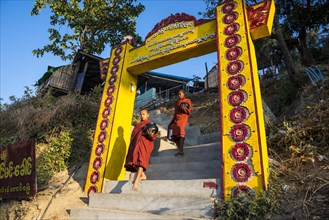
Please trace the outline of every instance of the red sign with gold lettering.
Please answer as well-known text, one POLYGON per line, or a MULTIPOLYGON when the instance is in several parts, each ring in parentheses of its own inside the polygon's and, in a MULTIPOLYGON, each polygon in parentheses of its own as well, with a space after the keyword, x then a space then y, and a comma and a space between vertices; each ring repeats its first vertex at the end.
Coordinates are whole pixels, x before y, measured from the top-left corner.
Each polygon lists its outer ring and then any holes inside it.
POLYGON ((0 147, 0 199, 17 198, 31 198, 35 196, 36 192, 36 177, 35 148, 36 148, 34 140, 30 140, 22 142, 0 147))

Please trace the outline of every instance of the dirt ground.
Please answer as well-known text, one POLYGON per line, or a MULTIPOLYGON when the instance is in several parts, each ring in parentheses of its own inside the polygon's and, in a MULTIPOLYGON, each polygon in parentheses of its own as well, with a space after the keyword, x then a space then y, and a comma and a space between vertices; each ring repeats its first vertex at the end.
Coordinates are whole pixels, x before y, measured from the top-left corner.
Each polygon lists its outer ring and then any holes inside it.
MULTIPOLYGON (((192 103, 192 111, 189 119, 190 126, 197 125, 200 127, 202 134, 210 133, 219 131, 219 111, 218 92, 208 92, 210 93, 191 94, 186 96, 191 99, 192 103)), ((159 107, 162 112, 167 114, 171 116, 175 112, 173 107, 176 100, 173 100, 164 105, 159 107)))

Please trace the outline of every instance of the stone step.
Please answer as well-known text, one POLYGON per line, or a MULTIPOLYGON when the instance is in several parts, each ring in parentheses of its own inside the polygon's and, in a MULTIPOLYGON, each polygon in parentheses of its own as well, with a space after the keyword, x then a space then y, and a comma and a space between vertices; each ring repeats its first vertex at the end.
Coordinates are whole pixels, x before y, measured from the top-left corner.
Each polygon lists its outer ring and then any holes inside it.
POLYGON ((146 174, 148 178, 148 180, 184 180, 203 179, 220 179, 221 177, 221 172, 220 168, 216 169, 215 168, 207 171, 201 170, 203 171, 174 171, 176 170, 160 173, 155 171, 153 172, 146 172, 146 174))
MULTIPOLYGON (((152 194, 177 195, 187 195, 207 197, 213 197, 219 195, 220 186, 220 179, 196 179, 192 180, 146 180, 141 181, 138 186, 138 192, 144 194, 152 194)), ((121 194, 136 193, 132 191, 133 181, 105 181, 103 191, 105 193, 116 193, 121 194)))
POLYGON ((204 218, 198 218, 186 216, 161 215, 152 214, 141 212, 132 212, 115 210, 111 210, 92 208, 75 208, 70 210, 70 219, 79 220, 92 220, 90 219, 97 220, 114 220, 129 219, 133 220, 142 219, 148 220, 146 219, 162 219, 183 220, 204 220, 204 218))
POLYGON ((154 143, 154 148, 152 152, 152 156, 159 156, 159 154, 163 151, 169 150, 173 150, 177 149, 176 145, 174 143, 170 142, 167 141, 160 138, 157 138, 154 143))
POLYGON ((219 160, 203 161, 189 162, 185 162, 182 160, 177 160, 177 161, 170 163, 163 162, 165 163, 163 163, 149 164, 148 170, 146 171, 146 175, 152 173, 157 173, 162 174, 173 171, 190 171, 203 172, 207 173, 209 171, 218 169, 219 170, 221 166, 221 162, 219 160))
POLYGON ((89 201, 89 207, 95 208, 126 211, 141 212, 150 213, 148 214, 166 215, 185 216, 185 215, 197 218, 209 218, 212 216, 213 208, 213 199, 208 197, 192 196, 177 196, 158 194, 143 194, 138 192, 127 194, 116 194, 98 193, 94 193, 90 194, 89 201))
POLYGON ((221 158, 219 149, 217 150, 212 151, 214 152, 188 152, 190 151, 185 152, 185 153, 184 157, 178 156, 174 156, 177 152, 177 150, 172 151, 172 154, 168 155, 163 155, 155 156, 151 156, 150 160, 150 164, 167 163, 176 163, 187 162, 206 161, 218 160, 221 158))
MULTIPOLYGON (((204 153, 204 154, 216 152, 220 152, 220 142, 216 142, 212 143, 204 144, 189 146, 184 146, 184 152, 185 154, 196 153, 204 153)), ((162 156, 166 156, 175 155, 173 154, 177 153, 177 147, 176 149, 172 149, 164 150, 158 153, 159 158, 160 157, 162 156)))
POLYGON ((209 143, 218 142, 220 141, 220 136, 219 132, 211 132, 213 133, 208 133, 200 135, 198 138, 198 143, 201 144, 205 144, 209 143))

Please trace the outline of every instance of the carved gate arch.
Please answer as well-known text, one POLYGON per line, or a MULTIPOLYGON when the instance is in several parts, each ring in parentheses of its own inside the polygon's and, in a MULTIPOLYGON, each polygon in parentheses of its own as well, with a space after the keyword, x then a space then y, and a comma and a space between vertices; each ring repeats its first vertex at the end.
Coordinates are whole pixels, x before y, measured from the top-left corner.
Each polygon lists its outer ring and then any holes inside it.
POLYGON ((192 16, 183 13, 170 16, 158 23, 146 37, 144 45, 134 48, 129 39, 112 49, 95 131, 94 140, 90 157, 85 186, 85 193, 101 192, 104 180, 123 180, 125 171, 123 165, 130 139, 130 132, 136 89, 137 75, 158 68, 217 51, 220 106, 220 113, 219 117, 221 130, 221 151, 222 167, 213 168, 221 172, 221 195, 226 200, 240 192, 251 190, 257 192, 266 189, 268 182, 268 161, 265 130, 256 58, 253 40, 270 35, 275 11, 274 0, 266 1, 247 7, 243 0, 227 1, 216 8, 216 19, 212 20, 196 19, 192 16))

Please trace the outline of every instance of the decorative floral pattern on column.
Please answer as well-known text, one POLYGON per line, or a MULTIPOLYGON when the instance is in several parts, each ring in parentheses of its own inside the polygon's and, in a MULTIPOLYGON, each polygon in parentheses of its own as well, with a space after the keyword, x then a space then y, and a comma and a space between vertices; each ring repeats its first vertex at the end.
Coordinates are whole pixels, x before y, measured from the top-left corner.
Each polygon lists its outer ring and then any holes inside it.
POLYGON ((224 27, 223 32, 224 39, 223 39, 226 50, 220 52, 227 61, 227 65, 222 67, 226 69, 226 73, 229 77, 226 83, 229 92, 227 96, 227 101, 231 109, 227 115, 230 121, 234 125, 227 131, 222 131, 228 133, 234 144, 231 149, 230 152, 231 157, 236 163, 231 166, 231 179, 236 182, 237 185, 231 190, 231 196, 235 196, 241 192, 247 192, 251 190, 250 187, 240 184, 245 184, 253 178, 254 174, 251 165, 252 148, 249 144, 245 143, 250 137, 252 133, 248 125, 244 123, 248 120, 250 113, 249 109, 243 105, 248 101, 248 93, 244 88, 246 84, 246 77, 245 72, 249 71, 245 69, 245 62, 249 61, 243 58, 244 52, 240 45, 242 38, 238 33, 240 28, 241 23, 237 21, 240 15, 236 10, 238 2, 231 1, 230 2, 224 3, 221 9, 221 13, 223 14, 223 18, 218 20, 222 22, 221 26, 224 27))
POLYGON ((231 155, 234 160, 238 161, 242 161, 248 159, 251 155, 250 146, 248 144, 244 143, 236 143, 233 147, 231 151, 231 155))
POLYGON ((112 109, 114 109, 115 101, 116 83, 118 79, 118 75, 122 61, 121 55, 123 51, 123 47, 121 45, 114 49, 113 55, 115 55, 111 57, 110 63, 112 63, 112 67, 110 68, 108 74, 108 78, 106 81, 107 87, 103 94, 102 101, 103 99, 101 108, 103 108, 98 119, 99 125, 95 132, 94 145, 97 141, 94 152, 91 153, 94 154, 93 160, 89 162, 92 164, 92 171, 88 172, 89 176, 87 178, 89 182, 88 194, 102 191, 97 186, 101 180, 104 170, 105 166, 104 161, 106 161, 104 152, 109 149, 105 146, 105 142, 109 143, 108 142, 109 137, 111 129, 109 127, 111 124, 111 118, 113 121, 113 116, 112 109))
POLYGON ((247 8, 248 14, 248 18, 250 25, 250 29, 254 29, 261 26, 266 24, 268 17, 269 10, 270 6, 270 4, 268 0, 264 0, 264 1, 260 6, 256 8, 250 7, 247 8))
POLYGON ((255 194, 253 190, 249 187, 245 185, 238 185, 232 189, 232 196, 234 197, 239 195, 243 193, 244 194, 251 194, 249 193, 255 194))

